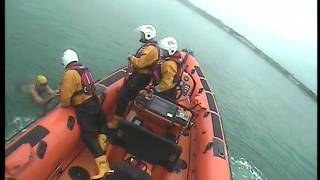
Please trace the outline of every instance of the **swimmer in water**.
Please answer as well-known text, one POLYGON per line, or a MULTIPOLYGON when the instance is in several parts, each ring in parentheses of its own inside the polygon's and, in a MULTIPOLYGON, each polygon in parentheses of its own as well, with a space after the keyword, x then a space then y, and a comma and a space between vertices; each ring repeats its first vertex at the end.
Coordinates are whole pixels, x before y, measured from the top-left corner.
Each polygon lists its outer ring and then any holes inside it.
POLYGON ((59 90, 52 90, 52 89, 48 84, 48 79, 43 75, 37 75, 35 81, 35 83, 32 83, 27 86, 27 90, 32 97, 33 99, 37 104, 45 106, 46 105, 57 96, 59 95, 59 90), (46 96, 42 93, 46 93, 47 95, 47 97, 43 97, 46 96))

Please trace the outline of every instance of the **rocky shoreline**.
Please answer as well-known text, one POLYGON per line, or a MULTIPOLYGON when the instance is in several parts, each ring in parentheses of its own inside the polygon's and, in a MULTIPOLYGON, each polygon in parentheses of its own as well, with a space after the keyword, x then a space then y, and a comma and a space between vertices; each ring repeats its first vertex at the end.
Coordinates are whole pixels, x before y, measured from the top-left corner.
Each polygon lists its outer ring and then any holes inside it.
POLYGON ((214 17, 203 10, 197 7, 187 0, 177 0, 180 2, 184 5, 193 10, 199 14, 222 29, 227 32, 254 52, 269 63, 274 67, 279 70, 282 74, 288 78, 296 85, 314 100, 317 101, 317 95, 312 91, 309 88, 296 78, 289 72, 285 69, 278 63, 259 49, 251 42, 243 36, 231 28, 226 25, 220 20, 214 17))

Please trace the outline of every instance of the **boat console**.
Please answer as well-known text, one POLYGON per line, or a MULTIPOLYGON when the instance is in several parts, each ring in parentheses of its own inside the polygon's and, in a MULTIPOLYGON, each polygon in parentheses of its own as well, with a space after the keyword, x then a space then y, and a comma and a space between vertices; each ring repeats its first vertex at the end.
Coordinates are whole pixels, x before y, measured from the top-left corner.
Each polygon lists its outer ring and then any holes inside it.
POLYGON ((194 117, 192 111, 180 105, 175 104, 163 98, 158 96, 151 93, 145 94, 140 93, 135 99, 132 107, 128 114, 129 120, 135 121, 139 121, 142 126, 159 135, 164 136, 170 135, 177 138, 186 131, 192 126, 192 121, 194 117))
POLYGON ((136 98, 134 103, 141 108, 145 109, 145 113, 149 111, 159 116, 163 117, 162 119, 166 121, 170 124, 173 124, 182 128, 185 128, 189 126, 191 121, 192 115, 191 111, 186 110, 183 108, 171 102, 156 95, 152 94, 142 95, 144 94, 139 94, 136 98))

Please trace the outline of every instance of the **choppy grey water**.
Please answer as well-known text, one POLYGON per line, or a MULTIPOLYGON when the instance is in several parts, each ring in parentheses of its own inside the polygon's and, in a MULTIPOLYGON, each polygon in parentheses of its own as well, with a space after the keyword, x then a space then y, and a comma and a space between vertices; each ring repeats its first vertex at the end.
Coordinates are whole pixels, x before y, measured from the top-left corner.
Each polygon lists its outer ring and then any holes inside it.
POLYGON ((228 34, 178 2, 170 0, 128 1, 110 1, 96 0, 92 1, 80 0, 76 1, 64 0, 49 1, 33 0, 26 1, 18 0, 5 0, 5 106, 6 138, 8 138, 24 126, 38 117, 39 107, 35 106, 30 97, 15 88, 33 80, 34 76, 39 73, 47 75, 53 87, 58 87, 63 70, 60 59, 64 48, 75 48, 79 53, 80 61, 92 69, 96 79, 111 72, 116 68, 126 65, 126 58, 127 52, 135 52, 138 46, 139 35, 132 30, 140 24, 151 23, 157 27, 159 39, 168 35, 176 37, 180 48, 187 48, 193 50, 205 73, 215 94, 222 116, 231 159, 232 172, 235 180, 255 179, 284 180, 300 179, 309 180, 316 179, 316 131, 317 103, 311 99, 290 81, 267 63, 228 34))

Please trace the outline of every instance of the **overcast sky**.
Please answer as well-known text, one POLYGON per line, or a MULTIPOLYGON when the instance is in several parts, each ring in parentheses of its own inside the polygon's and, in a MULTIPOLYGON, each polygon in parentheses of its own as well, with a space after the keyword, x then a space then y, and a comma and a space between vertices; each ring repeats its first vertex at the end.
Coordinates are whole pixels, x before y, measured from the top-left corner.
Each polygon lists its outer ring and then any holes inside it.
POLYGON ((317 0, 190 0, 190 1, 214 16, 221 20, 226 24, 231 27, 251 41, 258 47, 271 57, 277 61, 291 72, 300 80, 313 90, 316 90, 317 52, 317 0))

